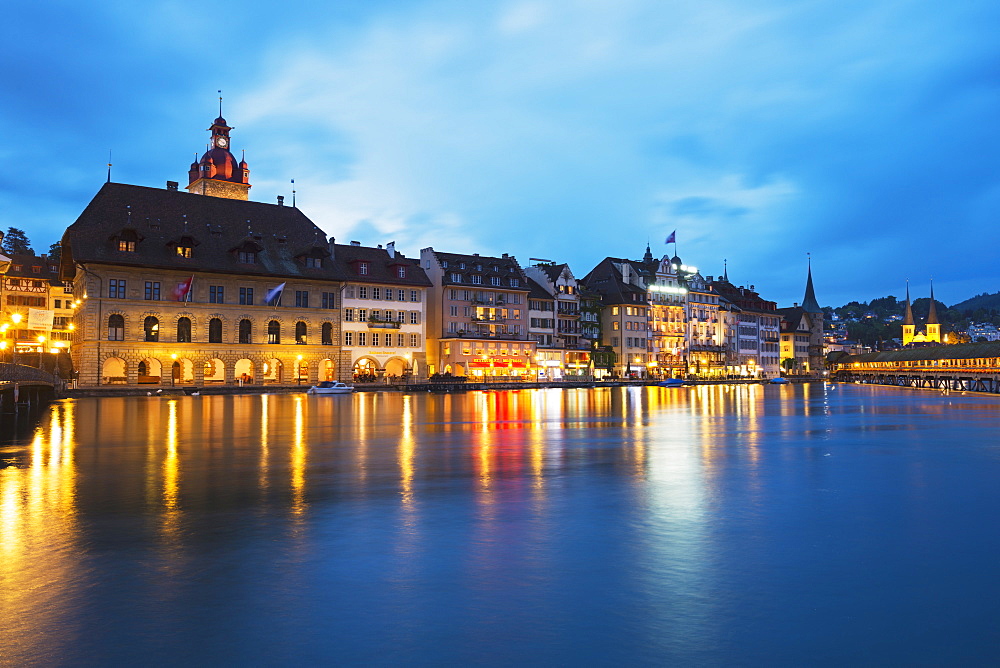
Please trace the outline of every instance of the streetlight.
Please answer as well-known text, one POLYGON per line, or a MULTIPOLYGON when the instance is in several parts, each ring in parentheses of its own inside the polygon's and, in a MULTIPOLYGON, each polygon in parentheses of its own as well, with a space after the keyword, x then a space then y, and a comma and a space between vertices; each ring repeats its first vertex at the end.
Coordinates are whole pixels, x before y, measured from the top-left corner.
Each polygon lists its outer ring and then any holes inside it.
MULTIPOLYGON (((174 353, 170 356, 172 360, 171 371, 171 386, 174 387, 175 385, 175 365, 177 365, 177 355, 178 354, 174 353)), ((178 367, 176 372, 180 372, 178 367)))

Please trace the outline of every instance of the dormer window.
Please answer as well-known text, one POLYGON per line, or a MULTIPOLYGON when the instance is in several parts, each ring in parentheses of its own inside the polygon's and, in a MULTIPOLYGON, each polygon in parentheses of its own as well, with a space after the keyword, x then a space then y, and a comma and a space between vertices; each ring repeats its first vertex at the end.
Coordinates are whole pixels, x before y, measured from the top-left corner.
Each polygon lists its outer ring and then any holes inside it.
POLYGON ((125 228, 117 235, 112 237, 110 241, 114 242, 118 250, 124 252, 136 252, 137 243, 143 239, 138 234, 135 229, 129 228, 125 228))
POLYGON ((118 250, 126 252, 135 252, 136 248, 136 242, 132 240, 119 239, 118 244, 118 250))
POLYGON ((358 266, 358 273, 361 275, 368 275, 369 273, 370 266, 368 262, 359 262, 357 266, 358 266))
POLYGON ((444 260, 441 263, 442 267, 446 269, 450 266, 449 265, 448 261, 444 260))
POLYGON ((248 251, 242 250, 238 252, 238 262, 246 264, 256 264, 257 258, 257 253, 253 251, 248 251))
POLYGON ((192 258, 192 246, 178 245, 175 248, 175 252, 177 256, 184 258, 192 258))
POLYGON ((466 268, 466 264, 464 262, 460 262, 459 265, 459 269, 465 270, 464 269, 466 268))
POLYGON ((32 269, 32 273, 39 274, 41 273, 41 267, 39 266, 33 266, 32 269))
POLYGON ((453 273, 452 272, 451 277, 452 282, 457 283, 461 283, 461 281, 462 277, 460 273, 453 273))
POLYGON ((304 259, 305 267, 310 268, 314 268, 318 269, 322 267, 322 262, 320 258, 306 257, 304 259))
POLYGON ((405 278, 406 276, 406 268, 403 266, 398 266, 397 269, 397 277, 401 278, 405 278))

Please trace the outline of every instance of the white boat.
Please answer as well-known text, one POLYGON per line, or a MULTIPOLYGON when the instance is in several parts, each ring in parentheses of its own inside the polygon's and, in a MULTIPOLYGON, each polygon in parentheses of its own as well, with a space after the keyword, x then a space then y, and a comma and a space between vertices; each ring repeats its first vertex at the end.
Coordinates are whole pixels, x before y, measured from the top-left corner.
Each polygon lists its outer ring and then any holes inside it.
POLYGON ((336 381, 323 381, 316 385, 311 387, 307 392, 309 394, 346 394, 353 393, 355 388, 342 382, 336 381))

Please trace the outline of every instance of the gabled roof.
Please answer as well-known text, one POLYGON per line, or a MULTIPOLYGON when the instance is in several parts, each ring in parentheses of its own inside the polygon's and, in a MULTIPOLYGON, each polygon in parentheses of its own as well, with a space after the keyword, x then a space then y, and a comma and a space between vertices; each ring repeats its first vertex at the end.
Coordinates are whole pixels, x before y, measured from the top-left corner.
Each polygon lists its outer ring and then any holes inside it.
POLYGON ((641 303, 646 301, 647 295, 646 290, 630 282, 626 284, 618 267, 627 264, 637 275, 641 275, 642 263, 621 258, 605 257, 581 282, 584 286, 600 294, 604 305, 608 305, 641 303))
POLYGON ((527 278, 527 283, 529 290, 528 298, 535 300, 543 300, 554 301, 555 298, 546 288, 530 277, 527 278))
POLYGON ((434 254, 439 263, 443 265, 447 263, 442 280, 444 284, 456 284, 451 278, 452 273, 461 275, 462 279, 458 284, 465 286, 473 286, 477 289, 499 288, 509 290, 527 291, 527 277, 516 260, 513 256, 497 257, 439 252, 435 250, 434 254), (473 284, 471 278, 474 274, 484 277, 481 284, 473 284), (501 285, 497 286, 491 284, 491 277, 499 277, 501 285), (510 284, 511 278, 516 278, 519 283, 516 287, 510 284))
POLYGON ((975 343, 951 345, 939 345, 908 348, 900 350, 876 352, 852 356, 839 360, 838 363, 868 362, 876 361, 880 362, 921 361, 952 359, 972 359, 996 357, 1000 357, 1000 342, 987 342, 985 343, 975 343))
POLYGON ((336 264, 340 266, 346 281, 427 287, 432 284, 416 259, 406 258, 396 250, 394 258, 386 249, 362 246, 334 244, 334 257, 336 264), (367 263, 368 274, 360 274, 358 265, 362 262, 367 263), (397 269, 401 266, 405 268, 405 277, 399 277, 397 269))
POLYGON ((325 233, 297 208, 116 183, 106 183, 63 236, 63 270, 72 274, 71 262, 224 273, 295 278, 341 280, 343 271, 333 262, 324 261, 321 268, 308 267, 297 259, 304 249, 327 246, 325 233), (198 242, 191 258, 183 258, 169 247, 169 242, 187 235, 198 242), (234 250, 251 241, 261 248, 255 264, 242 263, 234 250), (126 230, 134 230, 138 237, 134 252, 120 251, 115 240, 126 230))

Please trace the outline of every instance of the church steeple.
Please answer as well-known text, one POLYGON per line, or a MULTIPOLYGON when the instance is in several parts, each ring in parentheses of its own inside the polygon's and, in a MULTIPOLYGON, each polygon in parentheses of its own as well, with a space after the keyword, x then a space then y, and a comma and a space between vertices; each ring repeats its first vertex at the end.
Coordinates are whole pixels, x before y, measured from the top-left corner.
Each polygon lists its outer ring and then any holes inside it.
POLYGON ((926 337, 927 341, 941 343, 940 324, 937 315, 933 289, 933 281, 931 281, 930 296, 930 302, 928 316, 926 322, 926 337))
POLYGON ((245 160, 238 163, 230 150, 230 131, 233 129, 221 115, 221 97, 220 100, 220 115, 214 121, 210 128, 211 138, 208 149, 199 161, 192 164, 189 173, 188 191, 193 193, 233 199, 247 200, 250 187, 249 180, 249 168, 245 160))
POLYGON ((807 283, 802 305, 803 310, 807 313, 822 313, 823 311, 819 305, 815 295, 811 271, 811 258, 810 256, 807 273, 807 283))
POLYGON ((902 345, 905 347, 911 343, 915 334, 915 323, 913 315, 909 290, 909 285, 907 279, 906 288, 906 305, 904 318, 902 322, 902 345))

